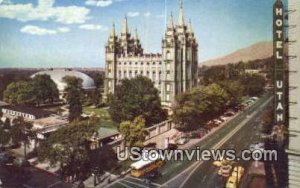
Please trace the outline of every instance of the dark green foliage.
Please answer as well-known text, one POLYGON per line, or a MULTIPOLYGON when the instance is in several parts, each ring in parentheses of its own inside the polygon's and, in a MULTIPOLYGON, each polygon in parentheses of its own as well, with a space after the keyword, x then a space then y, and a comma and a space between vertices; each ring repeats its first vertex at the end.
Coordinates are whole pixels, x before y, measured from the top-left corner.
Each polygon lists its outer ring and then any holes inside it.
POLYGON ((126 143, 126 145, 130 146, 130 147, 134 146, 138 147, 142 147, 145 140, 145 138, 148 132, 147 131, 145 127, 145 121, 142 116, 138 116, 140 117, 136 117, 133 121, 123 121, 120 125, 120 129, 119 127, 120 132, 123 136, 126 143))
POLYGON ((24 154, 26 158, 26 145, 29 143, 30 139, 30 138, 34 137, 34 133, 31 130, 31 129, 33 125, 29 122, 23 121, 25 120, 21 117, 16 117, 18 118, 14 119, 12 123, 13 125, 10 130, 10 134, 12 142, 16 145, 18 145, 22 143, 24 144, 24 154))
POLYGON ((83 92, 82 85, 82 79, 75 77, 69 76, 67 76, 63 78, 63 80, 67 85, 65 88, 64 93, 65 91, 65 98, 69 106, 69 121, 73 121, 74 120, 79 119, 82 113, 82 97, 83 92))
POLYGON ((0 146, 2 146, 8 144, 10 140, 10 134, 8 130, 4 129, 2 125, 0 125, 0 146))
POLYGON ((11 127, 10 119, 8 118, 6 118, 3 124, 3 128, 6 129, 10 129, 11 127))
POLYGON ((230 98, 226 90, 217 84, 211 84, 201 88, 196 88, 189 91, 181 94, 176 97, 176 103, 173 109, 173 118, 174 122, 178 124, 183 131, 192 130, 203 126, 206 121, 211 119, 215 117, 224 111, 228 106, 228 102, 230 98))
POLYGON ((253 74, 254 75, 246 74, 242 79, 242 83, 245 88, 245 94, 249 96, 257 96, 261 95, 264 91, 264 87, 266 83, 265 78, 259 75, 253 74))
POLYGON ((94 123, 90 123, 83 121, 82 122, 74 121, 74 122, 62 128, 51 134, 49 138, 41 143, 38 149, 38 157, 40 161, 49 161, 51 165, 59 165, 63 168, 65 168, 65 173, 69 170, 75 170, 69 169, 73 166, 83 166, 87 159, 87 154, 86 143, 87 139, 91 138, 92 134, 96 131, 96 127, 94 123))
POLYGON ((32 81, 35 93, 36 98, 36 102, 38 106, 41 103, 51 103, 59 98, 59 92, 56 85, 49 75, 43 74, 45 75, 36 75, 33 79, 32 81))
POLYGON ((110 103, 110 107, 109 112, 113 120, 119 123, 127 120, 132 121, 136 117, 141 115, 145 118, 147 127, 166 119, 167 115, 165 111, 161 107, 160 99, 159 96, 158 91, 154 86, 151 80, 145 77, 141 76, 136 77, 131 79, 124 79, 121 84, 116 87, 115 95, 110 103))
POLYGON ((9 84, 4 92, 4 100, 10 104, 15 105, 33 105, 36 99, 35 91, 32 83, 28 81, 16 81, 18 82, 13 82, 9 84))

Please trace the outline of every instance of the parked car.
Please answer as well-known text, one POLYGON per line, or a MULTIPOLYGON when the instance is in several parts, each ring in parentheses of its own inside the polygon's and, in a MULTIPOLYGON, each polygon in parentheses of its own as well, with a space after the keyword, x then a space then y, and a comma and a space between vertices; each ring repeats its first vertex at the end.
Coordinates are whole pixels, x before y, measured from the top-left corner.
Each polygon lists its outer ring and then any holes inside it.
POLYGON ((225 116, 220 116, 219 120, 220 119, 224 121, 227 121, 229 118, 225 116))
POLYGON ((230 176, 228 179, 226 184, 226 188, 237 188, 237 181, 236 177, 230 176))
POLYGON ((0 153, 0 164, 3 165, 12 165, 14 163, 15 157, 6 153, 0 153))
POLYGON ((232 174, 233 177, 236 177, 238 182, 239 182, 241 178, 244 174, 245 169, 241 166, 237 166, 235 167, 234 168, 232 174))
POLYGON ((170 150, 176 150, 178 148, 177 144, 175 144, 169 143, 167 148, 165 149, 170 150))
POLYGON ((232 111, 228 111, 224 113, 224 116, 229 117, 233 116, 235 113, 232 111))
POLYGON ((183 145, 189 141, 189 138, 187 137, 181 137, 175 142, 179 145, 183 145))
POLYGON ((219 175, 223 177, 229 177, 231 173, 232 167, 231 162, 226 160, 224 160, 224 162, 223 160, 220 168, 218 172, 219 175))
POLYGON ((219 125, 220 125, 222 122, 224 122, 219 119, 215 119, 213 120, 214 124, 219 125))

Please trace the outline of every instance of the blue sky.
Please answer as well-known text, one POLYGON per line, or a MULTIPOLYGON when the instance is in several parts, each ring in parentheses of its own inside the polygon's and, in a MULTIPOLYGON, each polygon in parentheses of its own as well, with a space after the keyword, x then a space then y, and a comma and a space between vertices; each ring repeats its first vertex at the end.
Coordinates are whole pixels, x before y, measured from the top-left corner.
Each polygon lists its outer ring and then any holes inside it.
MULTIPOLYGON (((128 16, 129 29, 133 32, 136 27, 138 30, 145 52, 157 53, 161 52, 161 40, 165 30, 167 17, 172 10, 175 24, 178 22, 179 0, 64 0, 0 0, 0 68, 7 67, 104 67, 104 47, 111 29, 113 21, 119 33, 124 16, 128 16)), ((262 41, 270 41, 272 37, 272 8, 274 0, 184 0, 184 13, 186 22, 191 19, 194 32, 199 44, 199 62, 228 54, 240 48, 262 41)))

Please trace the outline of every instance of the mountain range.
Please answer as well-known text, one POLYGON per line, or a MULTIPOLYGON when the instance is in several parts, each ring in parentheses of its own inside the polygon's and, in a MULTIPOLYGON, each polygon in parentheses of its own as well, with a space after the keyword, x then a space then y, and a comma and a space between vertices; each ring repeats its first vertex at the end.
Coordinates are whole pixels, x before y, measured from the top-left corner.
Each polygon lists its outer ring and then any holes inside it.
POLYGON ((263 42, 260 42, 252 45, 245 48, 240 49, 228 55, 214 59, 208 60, 200 63, 199 66, 203 66, 203 65, 207 66, 224 65, 231 63, 237 63, 241 61, 246 62, 259 59, 265 59, 271 57, 273 54, 273 45, 272 41, 267 41, 263 42))

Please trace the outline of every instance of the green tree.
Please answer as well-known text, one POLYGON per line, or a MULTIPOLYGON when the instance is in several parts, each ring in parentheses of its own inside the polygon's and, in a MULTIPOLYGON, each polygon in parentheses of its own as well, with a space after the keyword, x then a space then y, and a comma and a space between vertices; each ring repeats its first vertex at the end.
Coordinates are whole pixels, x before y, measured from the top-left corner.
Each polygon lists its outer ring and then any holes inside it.
POLYGON ((146 137, 148 133, 145 127, 145 121, 143 117, 142 116, 138 116, 140 117, 136 117, 133 121, 123 121, 120 125, 120 129, 119 127, 120 132, 123 136, 125 141, 125 145, 127 145, 130 147, 134 146, 138 147, 142 147, 146 137))
POLYGON ((45 74, 41 75, 36 75, 33 79, 32 81, 35 93, 36 98, 36 102, 38 106, 41 103, 45 103, 49 102, 53 103, 53 101, 59 98, 59 92, 57 86, 54 82, 49 75, 45 74))
POLYGON ((33 133, 31 130, 31 129, 33 125, 29 122, 23 121, 25 120, 21 117, 16 117, 18 118, 14 119, 12 123, 13 125, 10 130, 11 139, 14 144, 18 145, 22 143, 23 143, 24 147, 24 155, 26 158, 27 152, 27 146, 30 140, 30 138, 33 138, 33 133))
POLYGON ((87 140, 90 139, 93 134, 96 130, 96 125, 94 122, 80 121, 82 122, 75 121, 51 134, 48 139, 41 142, 38 148, 38 159, 41 161, 49 161, 51 166, 57 166, 57 165, 61 168, 63 175, 73 175, 82 171, 86 171, 86 169, 88 158, 87 140))
POLYGON ((114 167, 118 165, 118 161, 115 153, 111 146, 107 145, 104 145, 104 146, 94 150, 89 151, 89 156, 88 160, 89 160, 90 169, 98 175, 104 172, 105 171, 110 170, 114 167))
POLYGON ((83 94, 82 84, 83 80, 80 78, 75 77, 71 76, 67 76, 63 78, 63 80, 66 84, 65 91, 64 89, 65 94, 65 98, 69 106, 69 121, 72 121, 77 119, 80 118, 80 117, 82 113, 82 92, 83 94))
POLYGON ((36 98, 35 97, 35 93, 34 88, 31 82, 25 81, 16 81, 18 82, 13 82, 9 84, 4 92, 4 100, 9 103, 13 105, 33 105, 36 98))
POLYGON ((11 122, 9 118, 6 118, 3 124, 3 128, 6 129, 10 129, 11 127, 11 122))
POLYGON ((266 82, 264 77, 260 75, 256 74, 245 74, 245 75, 242 79, 242 84, 244 85, 245 89, 245 95, 252 96, 257 96, 261 95, 264 91, 264 89, 266 82))
POLYGON ((9 143, 10 139, 10 135, 8 130, 4 129, 2 125, 0 125, 0 148, 5 145, 9 143))
POLYGON ((197 88, 193 89, 185 93, 178 95, 175 100, 175 104, 173 108, 173 118, 174 122, 178 124, 180 129, 187 131, 195 129, 201 127, 206 121, 211 119, 217 116, 223 112, 228 104, 229 96, 227 92, 218 84, 211 84, 205 87, 197 88))
POLYGON ((219 85, 228 93, 229 100, 228 102, 229 106, 233 107, 241 103, 245 92, 245 87, 246 86, 242 85, 241 81, 237 80, 226 80, 222 81, 219 81, 218 84, 219 85))
POLYGON ((154 87, 153 82, 149 79, 145 77, 141 76, 136 77, 131 79, 124 79, 121 84, 116 87, 115 94, 111 102, 110 103, 110 107, 109 112, 113 120, 119 123, 127 120, 132 121, 136 117, 141 115, 145 118, 147 127, 166 119, 167 113, 162 109, 159 96, 158 90, 154 87))

